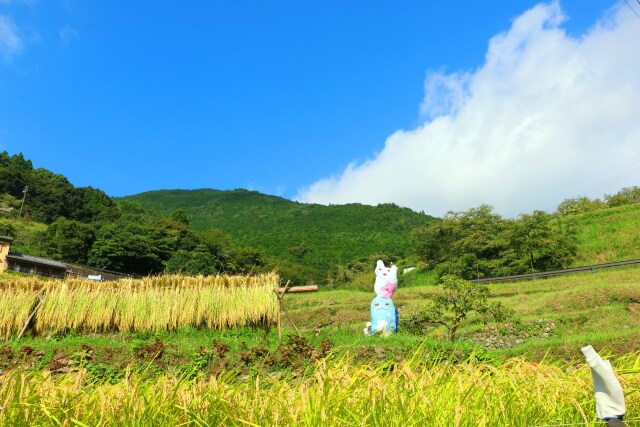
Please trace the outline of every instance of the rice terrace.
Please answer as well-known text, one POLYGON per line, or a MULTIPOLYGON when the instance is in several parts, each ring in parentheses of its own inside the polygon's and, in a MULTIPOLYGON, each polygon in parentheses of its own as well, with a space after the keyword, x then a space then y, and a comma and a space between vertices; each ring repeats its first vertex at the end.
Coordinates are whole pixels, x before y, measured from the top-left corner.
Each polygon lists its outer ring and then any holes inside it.
POLYGON ((354 1, 151 1, 0 0, 0 426, 121 427, 640 427, 640 0, 354 1))
MULTIPOLYGON (((61 217, 51 222, 36 202, 28 212, 44 222, 9 211, 0 218, 3 271, 0 275, 0 425, 131 426, 162 425, 231 426, 522 426, 595 425, 635 424, 640 408, 640 266, 640 187, 630 187, 602 199, 565 199, 554 213, 536 211, 508 220, 485 205, 435 218, 392 205, 323 206, 299 204, 245 190, 160 191, 115 201, 105 197, 93 223, 61 217), (393 232, 373 231, 380 216, 399 221, 393 232), (570 274, 541 277, 564 267, 570 274), (83 236, 91 236, 91 245, 81 246, 83 236), (511 274, 519 280, 501 281, 511 274)), ((7 206, 21 205, 14 196, 4 195, 7 206)))
MULTIPOLYGON (((246 328, 275 322, 277 275, 249 277, 158 277, 102 283, 75 281, 64 282, 11 276, 2 278, 2 306, 0 314, 6 337, 15 337, 40 295, 44 296, 29 338, 9 339, 1 348, 0 362, 4 370, 0 398, 2 422, 8 425, 287 425, 507 425, 522 426, 567 423, 596 423, 590 368, 579 358, 579 346, 593 342, 612 362, 627 397, 627 410, 632 414, 640 408, 640 364, 638 300, 638 267, 541 280, 491 285, 492 294, 521 316, 516 335, 523 341, 518 347, 490 349, 470 343, 487 339, 480 324, 470 326, 467 337, 471 342, 450 344, 429 333, 403 332, 387 337, 361 337, 362 312, 372 293, 361 290, 331 290, 286 296, 293 321, 302 329, 301 339, 292 330, 280 341, 275 330, 246 328), (536 328, 540 321, 553 329, 547 334, 536 328)), ((396 299, 404 315, 437 290, 432 284, 413 284, 399 287, 396 299)), ((502 339, 510 339, 507 324, 502 339)))

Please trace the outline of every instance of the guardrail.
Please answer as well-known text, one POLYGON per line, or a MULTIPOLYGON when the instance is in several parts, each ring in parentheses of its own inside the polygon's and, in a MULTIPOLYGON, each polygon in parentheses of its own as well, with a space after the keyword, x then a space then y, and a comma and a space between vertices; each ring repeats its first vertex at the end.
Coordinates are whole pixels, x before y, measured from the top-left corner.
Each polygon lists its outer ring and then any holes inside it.
POLYGON ((636 265, 640 264, 640 259, 633 260, 587 266, 543 272, 539 272, 516 275, 476 279, 470 280, 470 282, 475 283, 502 282, 541 278, 574 273, 591 271, 592 272, 599 269, 613 268, 632 265, 636 265))

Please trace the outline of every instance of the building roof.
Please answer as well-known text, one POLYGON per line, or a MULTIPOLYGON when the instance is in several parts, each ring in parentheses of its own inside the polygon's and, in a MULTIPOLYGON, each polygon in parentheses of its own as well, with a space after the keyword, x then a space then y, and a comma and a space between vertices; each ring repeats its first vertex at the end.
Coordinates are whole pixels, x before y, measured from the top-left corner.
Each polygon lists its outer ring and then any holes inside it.
POLYGON ((6 236, 4 236, 0 235, 0 240, 6 240, 13 241, 14 239, 10 237, 6 236))
POLYGON ((48 259, 30 255, 23 254, 15 252, 11 252, 7 255, 7 259, 12 259, 12 260, 28 262, 36 264, 45 265, 53 267, 61 268, 66 270, 66 264, 58 261, 48 259))

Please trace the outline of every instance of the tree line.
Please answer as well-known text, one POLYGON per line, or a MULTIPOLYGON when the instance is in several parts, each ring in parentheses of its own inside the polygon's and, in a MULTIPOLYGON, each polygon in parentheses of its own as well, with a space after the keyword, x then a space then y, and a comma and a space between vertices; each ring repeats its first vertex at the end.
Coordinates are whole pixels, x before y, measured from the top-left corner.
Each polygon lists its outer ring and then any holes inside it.
POLYGON ((604 196, 602 200, 585 197, 569 198, 560 203, 555 212, 549 213, 539 210, 509 220, 494 212, 492 207, 486 204, 461 212, 448 212, 442 220, 413 230, 415 252, 428 267, 442 274, 455 274, 467 279, 512 275, 566 268, 570 266, 575 257, 578 246, 575 219, 577 215, 601 209, 617 207, 640 202, 640 187, 624 187, 617 193, 604 196))
POLYGON ((124 198, 141 203, 143 207, 158 215, 166 215, 178 209, 186 210, 194 229, 203 231, 214 227, 229 234, 238 245, 255 248, 260 251, 266 263, 275 267, 282 276, 296 284, 346 283, 348 276, 343 274, 347 265, 363 258, 368 259, 373 255, 383 255, 382 259, 405 259, 413 254, 411 230, 437 219, 393 204, 365 205, 354 203, 342 205, 325 205, 301 203, 274 196, 241 189, 226 191, 207 189, 193 190, 156 190, 124 198))
MULTIPOLYGON (((564 200, 554 213, 536 211, 513 218, 504 218, 485 205, 460 212, 449 212, 442 218, 435 218, 390 204, 371 206, 356 204, 329 207, 294 202, 245 190, 227 191, 209 190, 152 192, 123 199, 112 199, 101 190, 90 187, 75 187, 63 176, 41 168, 36 169, 22 154, 10 155, 5 151, 0 154, 0 205, 14 207, 14 216, 20 208, 25 187, 29 187, 22 216, 48 226, 38 237, 38 249, 28 253, 100 268, 141 275, 175 271, 186 274, 247 273, 276 269, 285 280, 290 279, 295 283, 342 283, 369 272, 377 258, 408 264, 416 261, 440 274, 455 274, 467 279, 527 273, 569 267, 577 253, 575 216, 593 210, 640 202, 640 187, 624 188, 616 194, 604 196, 603 200, 582 197, 564 200)), ((12 225, 0 219, 0 234, 12 235, 12 225)))
MULTIPOLYGON (((0 154, 0 194, 4 205, 14 208, 14 216, 22 205, 23 196, 25 200, 22 216, 47 225, 46 231, 38 238, 41 242, 39 253, 31 254, 127 273, 143 275, 167 272, 180 272, 186 274, 213 274, 221 271, 231 273, 262 272, 264 265, 261 255, 257 250, 235 245, 229 236, 215 229, 197 233, 190 228, 188 218, 184 211, 178 210, 165 217, 159 217, 145 210, 137 203, 129 201, 115 201, 102 191, 91 187, 75 187, 63 176, 41 168, 34 169, 31 161, 24 158, 22 154, 10 155, 5 151, 0 154)), ((11 234, 13 226, 3 222, 0 233, 11 234)))
POLYGON ((606 194, 603 199, 584 197, 568 198, 559 204, 557 208, 557 214, 564 216, 580 214, 602 209, 622 206, 635 203, 640 203, 640 187, 634 186, 632 187, 625 187, 613 195, 606 194))

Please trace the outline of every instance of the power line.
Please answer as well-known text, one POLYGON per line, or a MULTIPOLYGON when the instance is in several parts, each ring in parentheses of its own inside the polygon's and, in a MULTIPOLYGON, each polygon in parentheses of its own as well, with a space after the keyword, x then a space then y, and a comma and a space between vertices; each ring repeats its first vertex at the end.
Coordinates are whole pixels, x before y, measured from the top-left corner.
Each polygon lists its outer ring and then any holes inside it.
MULTIPOLYGON (((624 0, 628 7, 633 11, 636 16, 640 19, 640 15, 635 11, 628 2, 627 0, 624 0)), ((640 5, 640 1, 638 0, 635 1, 640 5)))
POLYGON ((605 186, 605 185, 613 182, 618 179, 638 170, 637 166, 635 164, 633 167, 605 180, 589 188, 586 192, 582 193, 587 196, 591 194, 591 192, 597 189, 597 188, 605 186))

